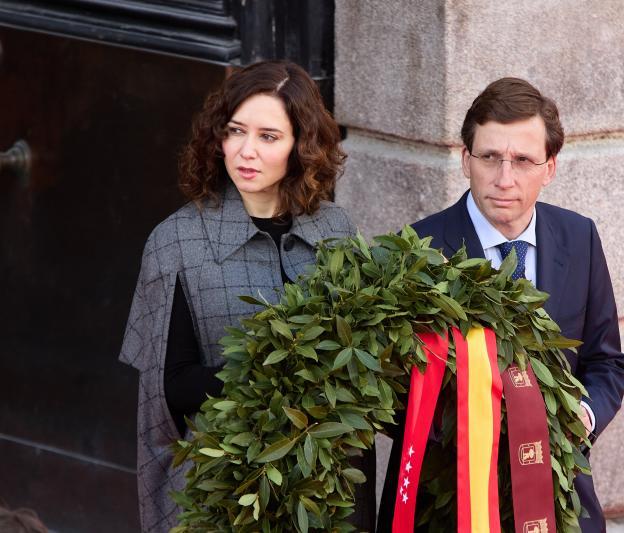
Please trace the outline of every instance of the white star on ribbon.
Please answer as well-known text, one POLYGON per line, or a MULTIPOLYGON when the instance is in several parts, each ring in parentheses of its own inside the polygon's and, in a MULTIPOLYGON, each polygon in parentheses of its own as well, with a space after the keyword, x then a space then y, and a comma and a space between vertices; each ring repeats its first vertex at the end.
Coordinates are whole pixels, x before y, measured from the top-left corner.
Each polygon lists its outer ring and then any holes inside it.
POLYGON ((402 497, 403 503, 407 503, 408 497, 406 492, 402 497))
POLYGON ((403 486, 408 487, 410 483, 409 479, 406 477, 403 482, 403 486))
POLYGON ((409 473, 412 467, 411 462, 410 464, 409 460, 405 467, 406 471, 409 473))
POLYGON ((410 444, 410 447, 408 451, 408 454, 410 458, 411 458, 411 457, 414 452, 413 448, 410 444))
POLYGON ((402 496, 404 491, 403 486, 401 486, 400 485, 400 487, 399 491, 402 496))

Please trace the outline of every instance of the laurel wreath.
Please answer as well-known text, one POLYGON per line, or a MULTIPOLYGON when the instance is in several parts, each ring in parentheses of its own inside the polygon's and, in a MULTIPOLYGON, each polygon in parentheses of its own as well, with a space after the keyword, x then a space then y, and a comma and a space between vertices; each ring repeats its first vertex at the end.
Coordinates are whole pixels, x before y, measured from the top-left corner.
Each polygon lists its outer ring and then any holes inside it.
MULTIPOLYGON (((350 464, 350 458, 373 445, 375 432, 385 432, 395 421, 413 364, 423 371, 427 361, 416 333, 430 330, 441 333, 456 325, 465 335, 473 324, 492 328, 496 335, 501 371, 514 361, 523 369, 530 360, 545 401, 549 432, 558 531, 579 532, 578 517, 583 513, 572 481, 578 472, 589 473, 589 463, 579 449, 589 445, 577 410, 584 388, 574 377, 562 349, 573 349, 580 343, 565 338, 541 306, 548 297, 525 280, 510 280, 517 261, 513 252, 496 271, 485 259, 468 259, 464 248, 447 261, 440 252, 429 247, 431 238, 422 239, 407 225, 400 235, 377 236, 371 246, 360 236, 319 244, 316 267, 296 284, 286 284, 279 304, 273 305, 249 296, 242 299, 262 309, 222 339, 225 367, 217 376, 224 382, 223 397, 207 399, 194 419, 188 421, 193 438, 176 442, 174 464, 188 467, 186 488, 172 496, 182 509, 175 532, 264 532, 352 531, 347 517, 353 512, 354 484, 366 482, 364 474, 350 464)), ((440 441, 428 445, 421 475, 417 522, 432 531, 456 530, 456 459, 455 354, 452 339, 440 400, 444 409, 440 441)), ((503 403, 499 472, 501 530, 514 531, 508 451, 505 440, 506 415, 503 403)))

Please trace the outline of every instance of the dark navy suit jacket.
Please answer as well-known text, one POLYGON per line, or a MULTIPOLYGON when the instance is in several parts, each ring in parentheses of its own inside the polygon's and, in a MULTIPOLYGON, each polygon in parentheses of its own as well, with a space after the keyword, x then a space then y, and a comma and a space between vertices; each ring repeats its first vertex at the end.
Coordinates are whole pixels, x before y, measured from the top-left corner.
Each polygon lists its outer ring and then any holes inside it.
MULTIPOLYGON (((617 313, 612 286, 600 240, 593 221, 574 212, 540 202, 536 203, 537 276, 537 288, 550 294, 544 308, 560 327, 564 336, 584 341, 577 354, 568 353, 572 371, 588 391, 589 399, 585 399, 594 412, 596 420, 595 435, 599 435, 618 411, 624 391, 624 356, 621 352, 617 313)), ((432 248, 441 248, 446 256, 450 257, 465 243, 469 257, 484 257, 484 252, 466 208, 467 191, 456 204, 412 225, 420 237, 433 236, 432 248)), ((378 524, 378 532, 390 531, 402 443, 395 440, 386 479, 378 524)), ((581 475, 576 478, 576 485, 582 504, 590 514, 590 518, 581 519, 583 533, 598 533, 605 530, 604 520, 590 476, 581 475)))

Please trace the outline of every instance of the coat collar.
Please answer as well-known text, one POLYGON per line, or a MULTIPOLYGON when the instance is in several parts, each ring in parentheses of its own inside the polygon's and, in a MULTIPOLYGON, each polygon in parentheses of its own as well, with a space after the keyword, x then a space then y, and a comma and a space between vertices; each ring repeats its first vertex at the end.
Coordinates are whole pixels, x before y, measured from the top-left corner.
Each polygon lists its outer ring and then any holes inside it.
POLYGON ((310 215, 304 214, 294 217, 292 227, 289 233, 299 238, 305 242, 311 247, 315 247, 316 243, 324 238, 320 228, 321 220, 324 216, 321 213, 322 208, 310 215))
POLYGON ((215 261, 220 264, 255 236, 259 231, 245 209, 241 196, 233 184, 228 180, 219 206, 210 206, 204 203, 201 210, 201 214, 207 239, 210 243, 215 261))
MULTIPOLYGON (((240 194, 232 182, 228 182, 223 193, 221 205, 217 207, 213 207, 203 204, 201 211, 201 215, 206 233, 206 238, 210 243, 216 262, 220 265, 230 256, 256 236, 260 232, 253 222, 246 210, 240 194)), ((323 238, 319 225, 321 217, 320 210, 311 215, 304 214, 294 217, 292 227, 289 234, 298 237, 312 247, 323 238)))

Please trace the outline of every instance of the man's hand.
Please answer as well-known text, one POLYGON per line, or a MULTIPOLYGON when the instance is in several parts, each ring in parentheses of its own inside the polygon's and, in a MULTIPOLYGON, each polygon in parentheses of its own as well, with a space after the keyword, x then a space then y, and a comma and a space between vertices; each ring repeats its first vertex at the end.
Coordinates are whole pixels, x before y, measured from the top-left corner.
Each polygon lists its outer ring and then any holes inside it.
POLYGON ((587 438, 590 435, 592 426, 591 419, 589 414, 586 408, 582 405, 580 405, 580 409, 579 412, 580 416, 580 420, 581 420, 586 429, 586 434, 587 438))

